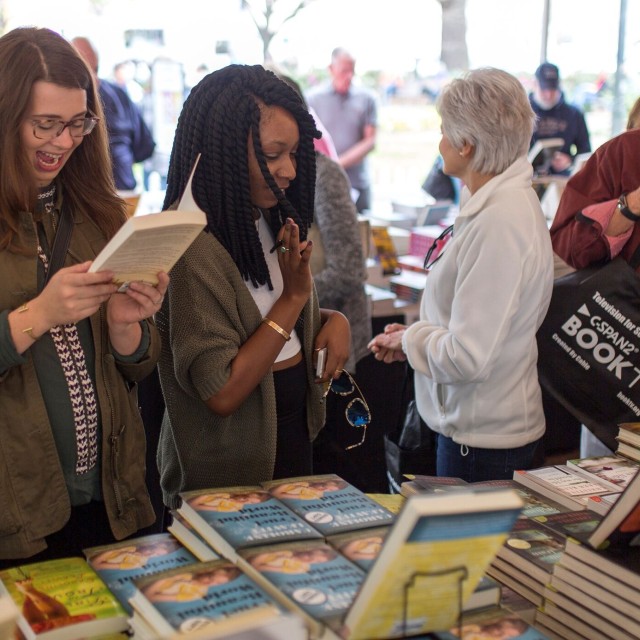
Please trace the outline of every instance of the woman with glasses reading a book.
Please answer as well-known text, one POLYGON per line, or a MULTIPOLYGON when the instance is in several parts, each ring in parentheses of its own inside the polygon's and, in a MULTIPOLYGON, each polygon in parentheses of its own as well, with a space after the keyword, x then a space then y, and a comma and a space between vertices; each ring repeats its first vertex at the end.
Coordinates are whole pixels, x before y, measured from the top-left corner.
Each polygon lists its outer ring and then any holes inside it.
POLYGON ((160 273, 158 287, 133 282, 125 294, 117 294, 112 272, 88 273, 91 262, 126 219, 126 204, 116 196, 109 159, 106 128, 91 71, 70 44, 59 35, 47 29, 19 28, 0 37, 0 181, 0 443, 0 566, 19 559, 37 560, 81 554, 82 548, 125 538, 155 520, 145 485, 145 432, 137 408, 135 383, 151 372, 159 355, 159 336, 149 319, 160 307, 169 276, 160 273))
POLYGON ((297 92, 261 66, 232 65, 206 76, 189 94, 179 120, 170 163, 165 208, 177 202, 198 154, 202 154, 193 179, 192 196, 207 216, 208 225, 172 270, 172 283, 157 319, 163 342, 159 373, 166 404, 158 455, 165 506, 179 507, 179 492, 201 488, 256 484, 265 480, 312 474, 312 441, 324 424, 323 383, 338 376, 349 356, 350 328, 344 314, 319 308, 310 271, 311 244, 306 233, 312 221, 315 183, 314 137, 320 134, 297 92), (315 352, 326 347, 325 369, 316 376, 315 352))
POLYGON ((462 180, 461 208, 453 226, 453 235, 430 269, 421 305, 420 320, 410 326, 391 324, 369 344, 377 359, 386 362, 406 359, 415 371, 416 404, 423 419, 437 434, 437 473, 441 476, 455 476, 470 481, 511 478, 515 469, 530 468, 538 441, 544 436, 545 424, 537 368, 536 333, 549 306, 553 277, 553 260, 549 235, 537 196, 531 186, 532 168, 526 157, 535 118, 523 87, 516 78, 498 69, 480 69, 452 82, 443 91, 438 101, 442 133, 440 148, 446 173, 462 180))

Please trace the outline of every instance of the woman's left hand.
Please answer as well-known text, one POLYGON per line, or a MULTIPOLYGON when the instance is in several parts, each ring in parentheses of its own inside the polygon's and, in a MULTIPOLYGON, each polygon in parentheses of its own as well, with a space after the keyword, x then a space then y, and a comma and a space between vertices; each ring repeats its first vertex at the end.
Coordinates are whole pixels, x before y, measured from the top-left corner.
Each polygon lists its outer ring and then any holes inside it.
POLYGON ((318 380, 325 382, 333 378, 337 378, 342 370, 350 354, 351 336, 349 321, 343 314, 337 311, 322 309, 323 324, 315 340, 315 349, 327 348, 327 357, 325 366, 324 375, 318 380))
POLYGON ((169 283, 169 277, 164 271, 158 274, 159 284, 155 286, 141 282, 132 282, 124 293, 120 294, 116 293, 111 296, 107 304, 107 317, 110 328, 118 324, 134 324, 150 317, 160 309, 169 283))
POLYGON ((382 361, 388 364, 393 362, 406 360, 406 356, 402 349, 402 339, 407 326, 401 324, 393 323, 384 327, 384 333, 376 335, 369 343, 368 347, 372 352, 376 360, 382 361))

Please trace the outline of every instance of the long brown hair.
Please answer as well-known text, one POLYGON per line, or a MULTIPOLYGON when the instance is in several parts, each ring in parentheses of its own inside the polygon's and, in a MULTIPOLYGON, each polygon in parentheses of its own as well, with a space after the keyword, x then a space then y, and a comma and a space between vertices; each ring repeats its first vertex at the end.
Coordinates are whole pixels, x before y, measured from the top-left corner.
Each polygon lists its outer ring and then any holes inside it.
POLYGON ((20 250, 16 243, 19 211, 34 211, 37 191, 36 181, 24 178, 34 174, 21 143, 21 129, 29 107, 32 88, 37 81, 46 81, 62 87, 86 91, 88 111, 100 118, 98 125, 74 151, 56 179, 56 183, 64 195, 64 205, 72 212, 79 209, 91 217, 109 239, 127 218, 124 202, 117 197, 111 170, 106 126, 94 79, 87 65, 69 42, 52 30, 41 28, 17 28, 0 38, 0 164, 0 249, 20 250))

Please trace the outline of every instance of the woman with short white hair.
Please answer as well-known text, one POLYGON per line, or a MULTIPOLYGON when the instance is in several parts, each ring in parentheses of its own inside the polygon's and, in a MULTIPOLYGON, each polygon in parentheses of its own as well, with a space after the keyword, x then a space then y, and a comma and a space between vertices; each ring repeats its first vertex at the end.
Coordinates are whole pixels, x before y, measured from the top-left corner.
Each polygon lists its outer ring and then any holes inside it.
POLYGON ((531 186, 532 168, 526 157, 535 119, 525 91, 516 77, 497 69, 479 69, 451 82, 441 93, 437 106, 442 119, 440 148, 446 174, 460 178, 463 183, 460 211, 453 226, 453 236, 429 269, 419 320, 410 326, 391 324, 369 344, 378 361, 390 362, 406 359, 415 371, 416 402, 422 418, 438 434, 437 475, 460 477, 468 481, 511 478, 515 469, 530 468, 538 441, 543 437, 545 423, 537 371, 536 333, 546 313, 552 291, 553 259, 549 234, 537 196, 531 186))

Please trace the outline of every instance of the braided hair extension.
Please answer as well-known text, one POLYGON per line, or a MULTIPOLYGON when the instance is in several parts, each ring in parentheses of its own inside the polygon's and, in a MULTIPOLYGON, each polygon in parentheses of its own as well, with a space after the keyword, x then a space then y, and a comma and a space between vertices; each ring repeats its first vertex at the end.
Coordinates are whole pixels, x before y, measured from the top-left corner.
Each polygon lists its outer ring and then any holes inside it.
POLYGON ((305 241, 308 228, 312 221, 315 185, 315 156, 312 139, 320 135, 300 96, 274 74, 260 66, 231 65, 206 76, 189 94, 179 118, 170 161, 164 209, 177 201, 183 192, 197 155, 201 156, 193 182, 193 196, 207 217, 207 228, 226 249, 236 264, 243 278, 251 281, 254 287, 265 284, 272 288, 268 270, 253 215, 254 209, 250 197, 248 143, 250 134, 258 163, 265 180, 278 201, 267 217, 275 236, 288 216, 299 225, 301 239, 305 241), (297 154, 296 178, 290 183, 285 196, 269 172, 260 141, 261 104, 281 107, 287 110, 297 122, 300 136, 297 154))

